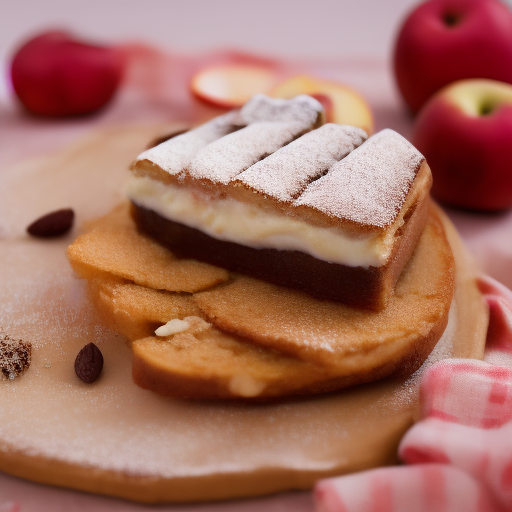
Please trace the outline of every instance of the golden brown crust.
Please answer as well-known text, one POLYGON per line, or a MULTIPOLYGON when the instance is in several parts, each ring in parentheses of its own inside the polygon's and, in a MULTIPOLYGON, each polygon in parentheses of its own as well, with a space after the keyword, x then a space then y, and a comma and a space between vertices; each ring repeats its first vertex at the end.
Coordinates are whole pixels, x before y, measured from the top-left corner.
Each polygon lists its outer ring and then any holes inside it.
POLYGON ((154 330, 174 318, 183 318, 189 316, 198 316, 200 312, 191 294, 183 293, 173 293, 163 290, 156 290, 113 278, 96 278, 88 282, 89 296, 106 325, 125 336, 131 341, 154 335, 154 330))
POLYGON ((395 286, 403 270, 410 259, 414 251, 428 221, 430 201, 429 192, 431 181, 431 176, 429 171, 428 176, 429 185, 415 194, 407 201, 407 205, 400 220, 403 224, 395 231, 393 249, 388 261, 382 270, 383 280, 381 298, 382 296, 381 306, 382 308, 386 306, 394 291, 395 286))
MULTIPOLYGON (((303 205, 295 205, 290 201, 279 200, 269 195, 262 194, 236 179, 226 184, 213 182, 207 179, 198 179, 191 176, 185 171, 177 175, 171 174, 149 160, 144 159, 135 162, 132 166, 132 174, 137 177, 148 177, 167 185, 171 185, 185 188, 207 196, 211 199, 224 199, 228 197, 249 204, 255 205, 264 211, 288 215, 320 227, 328 227, 341 229, 349 235, 354 236, 370 233, 383 233, 390 227, 384 228, 330 215, 311 207, 303 205)), ((411 203, 426 200, 432 184, 431 170, 425 160, 418 171, 417 176, 409 190, 403 205, 402 215, 408 210, 411 203)), ((399 222, 400 214, 396 216, 399 222)))
POLYGON ((140 334, 145 337, 134 342, 133 378, 141 387, 165 394, 187 398, 238 398, 262 400, 282 396, 325 392, 378 379, 393 373, 408 375, 415 371, 427 357, 445 328, 453 290, 453 258, 439 218, 431 212, 429 222, 415 253, 397 285, 395 295, 386 309, 379 313, 359 310, 245 277, 234 275, 228 283, 190 296, 161 292, 134 285, 105 283, 93 284, 93 300, 106 318, 111 317, 121 332, 133 340, 140 334), (188 316, 201 316, 216 326, 196 333, 191 330, 166 338, 155 338, 151 330, 170 320, 188 316))
POLYGON ((251 344, 216 329, 211 328, 201 333, 181 333, 168 338, 151 337, 135 341, 133 345, 133 378, 135 383, 141 387, 166 395, 192 399, 252 399, 261 400, 291 395, 308 394, 316 391, 329 391, 337 388, 325 385, 326 377, 325 369, 317 365, 290 357, 271 350, 262 350, 251 344))
POLYGON ((224 281, 229 277, 225 270, 192 260, 177 259, 174 255, 149 238, 138 233, 128 214, 128 205, 123 204, 104 217, 90 224, 88 232, 78 237, 68 248, 67 256, 75 272, 82 278, 93 279, 101 275, 116 276, 150 288, 179 292, 192 292, 207 288, 224 281))
POLYGON ((247 401, 262 401, 284 397, 309 395, 334 391, 355 385, 374 381, 393 374, 406 377, 412 374, 426 359, 444 331, 448 318, 446 314, 413 349, 400 360, 389 361, 375 368, 346 375, 337 375, 336 370, 288 356, 273 350, 259 348, 247 341, 213 329, 195 336, 187 333, 176 335, 169 339, 152 337, 137 340, 133 344, 133 381, 140 387, 165 395, 188 399, 231 399, 247 401))

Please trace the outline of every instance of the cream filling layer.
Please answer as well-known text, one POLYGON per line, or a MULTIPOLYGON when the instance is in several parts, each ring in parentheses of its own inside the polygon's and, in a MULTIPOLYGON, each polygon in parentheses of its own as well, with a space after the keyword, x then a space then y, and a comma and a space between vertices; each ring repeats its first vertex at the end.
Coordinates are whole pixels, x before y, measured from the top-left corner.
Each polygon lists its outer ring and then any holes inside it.
POLYGON ((388 230, 385 237, 372 233, 359 237, 349 236, 338 229, 315 226, 288 216, 266 212, 257 207, 230 198, 213 200, 188 189, 165 184, 147 177, 131 176, 128 182, 126 193, 129 199, 138 205, 154 211, 164 218, 199 230, 214 238, 256 248, 270 248, 282 250, 295 250, 309 254, 315 258, 334 263, 350 266, 381 266, 386 262, 391 252, 394 229, 388 230))

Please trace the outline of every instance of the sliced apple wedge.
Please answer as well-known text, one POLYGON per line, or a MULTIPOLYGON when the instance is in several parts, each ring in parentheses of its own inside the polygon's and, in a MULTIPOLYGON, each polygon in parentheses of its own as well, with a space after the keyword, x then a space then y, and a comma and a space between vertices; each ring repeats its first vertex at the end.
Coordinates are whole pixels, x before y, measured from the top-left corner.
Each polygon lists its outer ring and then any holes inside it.
POLYGON ((269 93, 272 97, 289 98, 302 94, 307 94, 314 97, 323 104, 326 114, 327 121, 339 124, 346 124, 356 126, 365 130, 369 135, 373 133, 374 129, 373 115, 369 106, 365 99, 355 90, 343 84, 337 82, 319 79, 305 75, 301 75, 292 78, 280 84, 269 93))
POLYGON ((272 67, 253 64, 225 64, 206 68, 195 75, 191 81, 191 88, 194 94, 203 100, 220 107, 229 108, 234 108, 242 106, 255 94, 267 92, 275 86, 277 81, 276 74, 272 67))
POLYGON ((334 104, 332 99, 329 95, 321 93, 316 93, 314 94, 310 94, 310 96, 316 99, 323 106, 325 113, 325 121, 328 123, 334 123, 334 104))

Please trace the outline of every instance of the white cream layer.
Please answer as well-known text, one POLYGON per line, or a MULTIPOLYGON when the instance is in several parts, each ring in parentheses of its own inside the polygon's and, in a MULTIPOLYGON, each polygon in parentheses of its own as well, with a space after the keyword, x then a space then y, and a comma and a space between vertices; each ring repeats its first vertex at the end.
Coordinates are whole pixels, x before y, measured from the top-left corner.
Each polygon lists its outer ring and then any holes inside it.
POLYGON ((272 248, 282 250, 295 250, 303 252, 325 261, 351 266, 381 266, 388 260, 392 247, 392 236, 384 239, 380 236, 372 233, 361 237, 348 236, 338 229, 318 227, 288 216, 275 214, 263 211, 255 206, 231 199, 211 200, 187 189, 165 184, 150 178, 131 176, 127 185, 127 197, 138 205, 154 211, 165 218, 199 230, 215 238, 255 248, 272 248))

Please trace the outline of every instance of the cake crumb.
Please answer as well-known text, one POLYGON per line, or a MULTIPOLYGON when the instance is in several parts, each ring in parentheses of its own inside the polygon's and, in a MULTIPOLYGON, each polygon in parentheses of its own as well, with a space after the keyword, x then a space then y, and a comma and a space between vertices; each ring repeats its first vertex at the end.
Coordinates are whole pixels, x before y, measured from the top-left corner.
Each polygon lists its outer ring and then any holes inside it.
POLYGON ((190 330, 194 333, 200 332, 210 327, 212 325, 197 316, 189 316, 181 320, 177 318, 171 320, 157 329, 155 330, 155 334, 162 337, 169 336, 190 330))
POLYGON ((183 332, 189 329, 190 325, 188 322, 176 318, 171 320, 154 331, 157 336, 168 336, 183 332))
POLYGON ((0 369, 3 376, 9 380, 13 380, 29 368, 31 361, 31 351, 32 347, 30 342, 25 342, 19 339, 10 338, 8 335, 0 333, 0 369))

